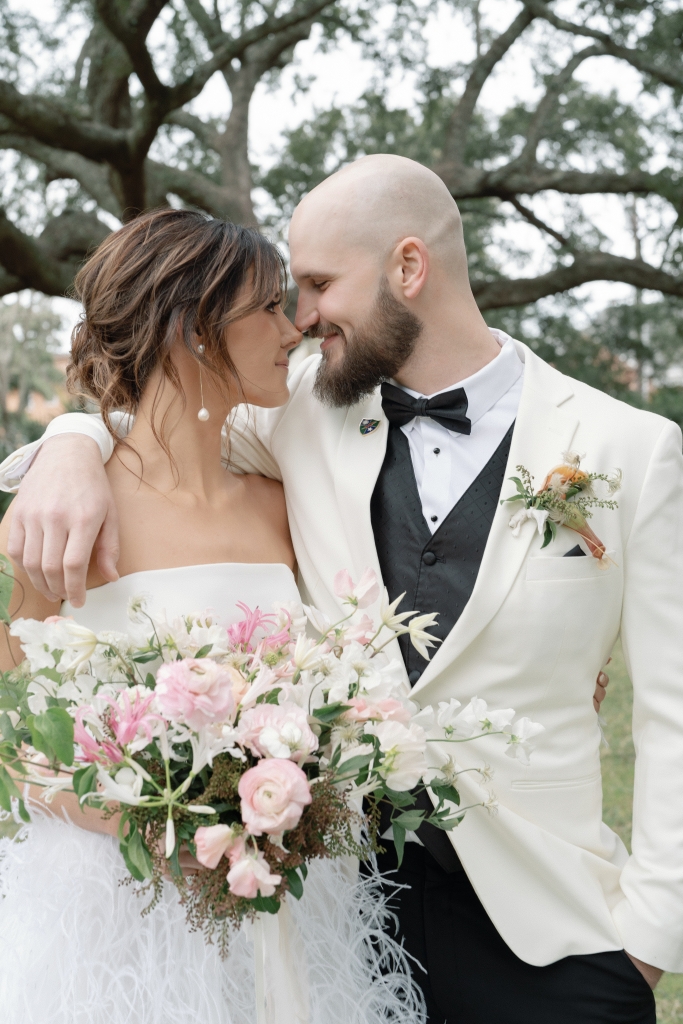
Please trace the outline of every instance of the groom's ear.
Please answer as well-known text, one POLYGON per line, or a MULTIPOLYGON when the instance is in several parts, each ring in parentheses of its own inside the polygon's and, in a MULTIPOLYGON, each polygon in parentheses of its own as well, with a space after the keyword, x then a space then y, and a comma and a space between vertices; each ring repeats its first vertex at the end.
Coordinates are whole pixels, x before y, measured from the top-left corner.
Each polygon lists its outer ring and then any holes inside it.
POLYGON ((398 290, 403 298, 407 300, 415 300, 422 290, 428 278, 430 267, 430 259, 428 250, 425 244, 420 238, 410 236, 402 240, 395 248, 389 263, 388 276, 391 285, 398 290))

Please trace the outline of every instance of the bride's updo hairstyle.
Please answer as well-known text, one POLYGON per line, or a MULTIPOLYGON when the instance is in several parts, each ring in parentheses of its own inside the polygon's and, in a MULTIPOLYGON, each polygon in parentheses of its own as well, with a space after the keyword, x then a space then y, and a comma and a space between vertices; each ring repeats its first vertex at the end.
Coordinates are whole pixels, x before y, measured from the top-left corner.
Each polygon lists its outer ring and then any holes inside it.
MULTIPOLYGON (((279 294, 284 294, 286 276, 282 255, 258 230, 215 219, 193 211, 165 209, 144 214, 108 236, 76 275, 73 295, 83 303, 84 312, 72 335, 71 362, 66 373, 69 391, 97 402, 109 432, 114 433, 109 415, 116 409, 135 414, 143 392, 156 368, 160 368, 184 401, 182 387, 170 353, 179 336, 220 389, 231 379, 241 394, 239 378, 224 341, 227 326, 268 305, 279 294), (204 350, 198 353, 199 335, 204 350)), ((164 440, 153 430, 165 449, 164 440)))

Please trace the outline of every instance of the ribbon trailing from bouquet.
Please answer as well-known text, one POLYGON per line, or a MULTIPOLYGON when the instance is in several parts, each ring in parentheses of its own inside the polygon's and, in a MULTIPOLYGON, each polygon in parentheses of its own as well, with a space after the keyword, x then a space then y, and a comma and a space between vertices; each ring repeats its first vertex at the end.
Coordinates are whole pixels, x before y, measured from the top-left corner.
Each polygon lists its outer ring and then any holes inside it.
POLYGON ((303 945, 299 938, 296 925, 285 900, 277 914, 258 913, 253 923, 252 932, 254 947, 256 1009, 256 1024, 310 1024, 309 996, 306 966, 302 953, 303 945))

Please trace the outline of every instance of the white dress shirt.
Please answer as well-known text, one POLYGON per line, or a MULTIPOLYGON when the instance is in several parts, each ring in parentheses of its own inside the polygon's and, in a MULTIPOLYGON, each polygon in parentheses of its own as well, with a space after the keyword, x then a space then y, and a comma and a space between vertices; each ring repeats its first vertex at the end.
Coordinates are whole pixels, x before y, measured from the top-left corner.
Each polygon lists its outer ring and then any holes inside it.
POLYGON ((517 354, 512 338, 493 328, 492 334, 501 347, 500 354, 475 374, 432 395, 424 395, 406 388, 401 388, 415 398, 430 398, 456 388, 464 388, 468 403, 467 413, 472 425, 469 436, 450 430, 429 417, 416 417, 401 428, 409 442, 412 462, 424 516, 433 534, 490 460, 516 417, 522 390, 524 366, 517 354))

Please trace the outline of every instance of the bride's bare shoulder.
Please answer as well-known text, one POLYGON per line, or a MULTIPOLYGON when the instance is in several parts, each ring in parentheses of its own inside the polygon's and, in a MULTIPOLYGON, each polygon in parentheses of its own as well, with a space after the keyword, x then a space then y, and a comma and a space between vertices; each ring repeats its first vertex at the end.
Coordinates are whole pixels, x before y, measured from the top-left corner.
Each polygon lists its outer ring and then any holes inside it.
POLYGON ((267 533, 271 533, 287 551, 287 556, 282 559, 293 563, 293 555, 283 486, 280 482, 257 475, 246 474, 239 478, 244 493, 244 505, 254 521, 260 521, 267 533))

